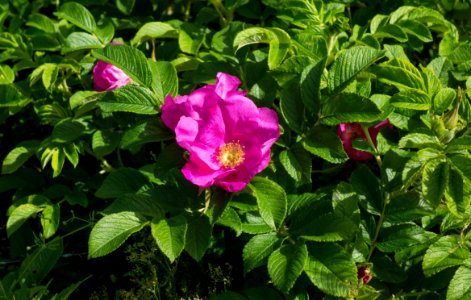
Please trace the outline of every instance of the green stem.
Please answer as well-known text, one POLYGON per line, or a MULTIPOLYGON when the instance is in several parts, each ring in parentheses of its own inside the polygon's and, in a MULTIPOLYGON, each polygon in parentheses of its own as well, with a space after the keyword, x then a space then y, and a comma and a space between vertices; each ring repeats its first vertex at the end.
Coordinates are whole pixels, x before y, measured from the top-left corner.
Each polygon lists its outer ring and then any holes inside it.
POLYGON ((362 129, 367 139, 368 144, 373 148, 375 153, 374 155, 376 162, 381 169, 382 163, 381 157, 377 154, 377 149, 371 137, 367 127, 365 127, 362 123, 361 125, 362 129))
POLYGON ((376 227, 375 234, 374 238, 371 244, 369 252, 367 259, 367 262, 369 262, 374 251, 377 245, 378 241, 379 234, 385 217, 386 208, 389 203, 390 199, 390 197, 389 193, 386 193, 384 200, 382 211, 376 227))

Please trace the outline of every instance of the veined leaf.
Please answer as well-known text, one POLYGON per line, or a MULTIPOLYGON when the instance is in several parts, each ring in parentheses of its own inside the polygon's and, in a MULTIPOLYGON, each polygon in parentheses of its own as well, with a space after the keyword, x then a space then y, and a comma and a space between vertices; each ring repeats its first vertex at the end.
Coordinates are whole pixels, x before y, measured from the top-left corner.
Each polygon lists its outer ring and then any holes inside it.
POLYGON ((341 94, 336 94, 328 99, 323 105, 321 112, 322 123, 329 125, 337 125, 341 123, 364 122, 372 122, 378 120, 381 114, 381 112, 375 104, 369 99, 353 93, 339 93, 341 94))
POLYGON ((343 148, 341 141, 337 134, 333 132, 328 128, 323 126, 315 126, 306 137, 302 142, 302 144, 306 150, 317 156, 318 156, 329 162, 337 164, 345 162, 349 159, 343 148))
POLYGON ((425 276, 429 277, 447 268, 463 264, 465 260, 471 258, 471 253, 467 247, 461 243, 458 236, 452 235, 448 235, 440 238, 439 240, 432 244, 425 254, 422 265, 425 276))
POLYGON ((43 236, 47 239, 53 236, 56 232, 59 226, 60 222, 60 206, 57 204, 53 204, 49 205, 46 205, 42 211, 41 216, 41 223, 43 230, 43 236))
POLYGON ((425 200, 430 203, 432 207, 436 208, 439 204, 444 194, 446 187, 448 183, 449 171, 449 167, 448 163, 437 160, 432 160, 427 163, 424 168, 422 180, 422 192, 425 200))
POLYGON ((8 238, 25 223, 24 222, 36 213, 40 212, 43 208, 33 204, 25 203, 27 204, 22 204, 15 208, 12 212, 9 217, 6 226, 7 232, 8 238))
POLYGON ((188 228, 186 233, 185 242, 185 249, 191 257, 197 261, 201 259, 209 246, 210 240, 212 233, 212 227, 210 223, 209 218, 205 215, 201 216, 196 216, 191 218, 188 222, 188 228))
POLYGON ((101 109, 105 112, 129 112, 139 114, 145 114, 149 115, 157 113, 161 103, 159 103, 157 98, 150 89, 132 84, 129 84, 107 93, 106 95, 97 102, 101 109))
POLYGON ((150 22, 143 25, 137 32, 132 41, 133 46, 152 39, 159 38, 177 38, 178 34, 177 30, 169 24, 162 22, 150 22))
POLYGON ((96 23, 93 15, 89 12, 87 8, 80 4, 75 2, 67 2, 60 7, 59 11, 54 13, 57 17, 65 19, 76 26, 90 33, 94 33, 96 30, 96 23))
POLYGON ((47 243, 39 245, 35 250, 24 259, 18 271, 18 281, 28 286, 38 285, 46 276, 56 264, 63 252, 63 239, 59 237, 47 243))
POLYGON ((129 168, 121 168, 111 172, 108 176, 104 181, 102 185, 97 191, 95 195, 100 198, 116 198, 125 194, 130 193, 135 193, 144 186, 149 183, 148 179, 141 173, 135 169, 129 168))
POLYGON ((275 247, 280 243, 280 239, 274 231, 269 233, 256 235, 251 238, 244 247, 243 251, 244 273, 247 273, 256 268, 264 264, 269 256, 275 249, 275 247))
POLYGON ((332 66, 329 73, 329 79, 328 81, 329 91, 333 94, 339 91, 348 85, 356 76, 359 73, 381 58, 385 55, 385 51, 376 50, 376 49, 363 46, 355 46, 339 54, 332 66))
POLYGON ((445 112, 453 103, 456 97, 456 92, 454 89, 450 88, 443 88, 438 91, 438 93, 434 96, 433 101, 433 108, 435 113, 437 114, 441 114, 445 112))
POLYGON ((321 290, 333 296, 349 298, 352 294, 354 288, 357 283, 357 268, 355 263, 349 254, 341 247, 333 243, 326 243, 324 244, 316 243, 309 252, 309 258, 305 268, 305 272, 311 281, 321 290))
POLYGON ((426 134, 418 133, 410 133, 401 138, 399 142, 399 147, 402 148, 418 148, 435 147, 439 148, 442 146, 439 140, 436 136, 426 134))
POLYGON ((288 293, 293 286, 298 277, 300 276, 304 268, 308 255, 307 246, 303 243, 299 243, 295 244, 287 244, 276 250, 271 254, 268 260, 268 272, 275 286, 283 292, 288 293))
POLYGON ((170 262, 173 262, 180 254, 183 250, 185 246, 185 239, 188 226, 186 218, 182 215, 179 215, 168 219, 166 218, 154 218, 151 224, 151 229, 152 235, 155 239, 159 247, 165 255, 169 258, 170 262))
POLYGON ((9 152, 3 161, 2 168, 2 174, 9 174, 13 173, 21 167, 30 157, 34 155, 39 146, 39 141, 35 140, 26 140, 17 145, 14 149, 9 152))
POLYGON ((134 212, 129 212, 125 211, 119 213, 111 214, 104 217, 97 222, 91 231, 88 244, 89 246, 88 258, 94 258, 106 255, 114 251, 122 245, 130 235, 141 230, 148 222, 144 217, 134 212))
POLYGON ((390 100, 391 105, 395 107, 406 109, 415 110, 430 110, 432 103, 431 98, 424 92, 414 89, 402 91, 392 96, 390 100))
POLYGON ((458 269, 455 273, 448 287, 447 292, 446 299, 451 300, 471 299, 471 285, 468 283, 471 282, 471 259, 466 259, 463 263, 458 269))
POLYGON ((380 65, 373 68, 373 71, 377 76, 380 81, 396 86, 399 90, 410 89, 417 89, 426 92, 426 88, 421 73, 411 62, 396 58, 388 62, 380 65))
POLYGON ((104 46, 102 44, 98 39, 98 38, 93 35, 83 32, 73 32, 66 38, 65 43, 65 47, 61 49, 63 54, 67 54, 67 53, 80 50, 93 49, 98 49, 104 46))
POLYGON ((268 65, 270 70, 274 69, 280 65, 287 53, 290 47, 291 39, 289 35, 284 31, 278 28, 270 28, 252 27, 239 32, 236 36, 234 40, 233 46, 238 50, 243 47, 251 44, 268 43, 269 45, 268 65))
POLYGON ((287 198, 286 193, 283 188, 276 183, 268 179, 260 177, 256 177, 251 182, 249 186, 254 192, 260 212, 260 214, 266 223, 272 228, 276 230, 278 228, 283 224, 287 209, 287 198))
POLYGON ((320 109, 321 101, 320 89, 321 79, 325 68, 326 58, 320 60, 315 63, 308 66, 303 70, 300 81, 301 93, 301 97, 304 103, 304 106, 311 112, 315 113, 320 109))
POLYGON ((145 55, 137 49, 123 44, 110 44, 103 48, 92 52, 93 56, 108 63, 112 64, 124 71, 132 80, 147 87, 151 86, 153 81, 152 74, 145 55))

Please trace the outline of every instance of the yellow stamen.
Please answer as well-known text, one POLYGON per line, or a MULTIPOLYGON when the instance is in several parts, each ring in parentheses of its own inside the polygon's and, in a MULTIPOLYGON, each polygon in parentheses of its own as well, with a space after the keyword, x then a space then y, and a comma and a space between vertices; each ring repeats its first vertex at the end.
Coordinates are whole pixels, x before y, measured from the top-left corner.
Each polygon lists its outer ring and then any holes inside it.
POLYGON ((221 165, 226 168, 233 168, 239 166, 245 159, 245 153, 243 149, 244 147, 240 145, 238 141, 236 142, 231 142, 224 145, 220 147, 217 157, 218 160, 221 165))

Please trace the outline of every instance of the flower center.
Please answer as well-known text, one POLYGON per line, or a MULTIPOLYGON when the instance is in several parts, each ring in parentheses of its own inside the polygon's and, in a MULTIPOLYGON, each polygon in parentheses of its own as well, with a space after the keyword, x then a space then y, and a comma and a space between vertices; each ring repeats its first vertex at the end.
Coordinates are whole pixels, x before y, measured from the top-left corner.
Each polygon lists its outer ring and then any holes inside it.
POLYGON ((243 149, 244 147, 240 145, 238 141, 236 142, 232 142, 222 145, 219 150, 217 157, 218 160, 221 165, 226 168, 233 168, 239 166, 245 159, 245 153, 243 149))

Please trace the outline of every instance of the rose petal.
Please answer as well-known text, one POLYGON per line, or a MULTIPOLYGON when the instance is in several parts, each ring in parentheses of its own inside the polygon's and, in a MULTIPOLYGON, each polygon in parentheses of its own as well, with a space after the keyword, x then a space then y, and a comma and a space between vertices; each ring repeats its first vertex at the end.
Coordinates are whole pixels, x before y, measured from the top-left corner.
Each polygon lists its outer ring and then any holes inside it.
POLYGON ((245 95, 246 93, 241 91, 237 91, 238 88, 241 83, 241 81, 235 76, 230 75, 222 72, 220 72, 215 76, 217 77, 215 87, 215 91, 218 96, 223 99, 227 99, 226 98, 231 96, 232 95, 245 95))
POLYGON ((186 179, 202 188, 207 188, 213 185, 216 179, 221 176, 231 171, 221 169, 215 170, 209 167, 201 160, 195 155, 190 155, 188 163, 182 168, 182 172, 186 179))

